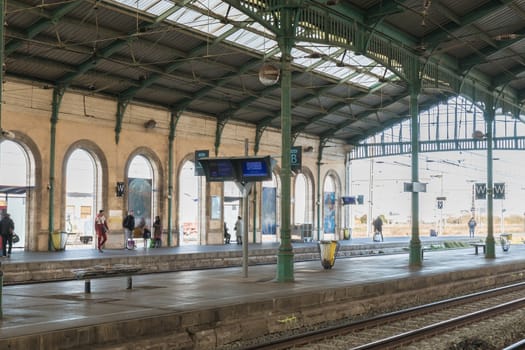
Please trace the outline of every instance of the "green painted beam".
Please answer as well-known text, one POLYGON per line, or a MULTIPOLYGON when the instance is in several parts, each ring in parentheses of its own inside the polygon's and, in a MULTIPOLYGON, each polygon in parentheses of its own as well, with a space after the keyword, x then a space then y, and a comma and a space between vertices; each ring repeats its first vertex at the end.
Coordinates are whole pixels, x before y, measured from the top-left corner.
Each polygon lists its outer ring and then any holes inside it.
MULTIPOLYGON (((40 11, 45 12, 48 18, 42 18, 26 30, 25 37, 26 35, 26 39, 31 39, 51 26, 55 25, 59 20, 77 7, 85 1, 81 0, 77 0, 75 1, 69 2, 55 10, 51 12, 43 10, 40 11)), ((4 55, 8 56, 21 46, 27 41, 24 40, 12 40, 5 46, 4 55)))
POLYGON ((239 30, 239 28, 233 28, 220 36, 210 43, 206 42, 196 47, 189 52, 187 56, 182 59, 175 59, 176 62, 169 65, 163 69, 163 73, 155 73, 151 75, 141 82, 140 86, 127 89, 121 93, 121 96, 126 99, 131 99, 140 91, 150 86, 161 78, 163 74, 168 74, 172 73, 182 66, 186 64, 188 59, 201 57, 199 56, 211 47, 219 44, 227 37, 233 33, 239 30))
POLYGON ((525 29, 520 30, 513 33, 517 36, 513 39, 510 38, 507 40, 496 41, 497 45, 496 47, 490 46, 478 49, 476 53, 461 59, 460 66, 461 70, 466 70, 473 66, 480 64, 486 63, 487 61, 486 57, 502 52, 519 41, 523 40, 523 36, 525 36, 525 29))
POLYGON ((480 19, 491 14, 495 11, 503 7, 512 2, 512 0, 492 0, 476 9, 475 11, 472 11, 467 15, 460 18, 461 23, 450 22, 444 25, 439 28, 425 36, 425 43, 430 47, 435 47, 441 42, 446 39, 449 34, 454 31, 459 30, 470 25, 480 19))
POLYGON ((521 75, 525 72, 525 68, 521 65, 517 65, 517 66, 508 69, 504 72, 498 76, 493 79, 493 85, 494 87, 498 87, 503 86, 515 80, 520 79, 516 76, 521 75))
MULTIPOLYGON (((149 30, 159 26, 164 20, 176 11, 182 7, 178 5, 175 5, 170 8, 160 15, 156 17, 152 23, 145 22, 138 25, 137 30, 126 34, 127 39, 118 39, 113 42, 94 54, 93 57, 85 61, 78 66, 75 71, 67 74, 56 81, 60 84, 68 85, 73 80, 77 77, 96 67, 103 59, 110 57, 132 42, 138 39, 135 34, 149 30)), ((187 3, 191 0, 187 0, 183 3, 187 3)))
POLYGON ((130 37, 126 40, 118 40, 114 42, 97 53, 90 59, 86 60, 75 68, 75 71, 69 73, 57 80, 57 84, 68 85, 76 78, 82 75, 90 70, 95 68, 102 60, 109 57, 120 50, 130 42, 134 40, 134 37, 130 37))
POLYGON ((406 0, 386 0, 382 1, 368 9, 367 8, 365 24, 372 25, 382 20, 386 16, 403 12, 406 11, 400 5, 406 2, 406 0))
MULTIPOLYGON (((365 140, 371 136, 375 135, 380 132, 410 118, 407 114, 406 116, 401 116, 397 119, 390 119, 382 123, 378 127, 368 130, 357 137, 345 140, 348 144, 352 144, 357 146, 361 141, 365 140)), ((448 100, 450 96, 443 95, 442 98, 433 100, 433 101, 423 104, 419 104, 419 110, 420 114, 434 107, 439 104, 448 100)), ((409 96, 409 92, 405 94, 401 95, 396 99, 389 102, 392 104, 398 103, 400 100, 404 99, 409 96)), ((357 121, 368 116, 373 113, 362 113, 357 116, 357 121)), ((333 128, 331 133, 326 133, 326 136, 333 137, 339 128, 333 128)), ((350 122, 344 122, 350 124, 350 122)))

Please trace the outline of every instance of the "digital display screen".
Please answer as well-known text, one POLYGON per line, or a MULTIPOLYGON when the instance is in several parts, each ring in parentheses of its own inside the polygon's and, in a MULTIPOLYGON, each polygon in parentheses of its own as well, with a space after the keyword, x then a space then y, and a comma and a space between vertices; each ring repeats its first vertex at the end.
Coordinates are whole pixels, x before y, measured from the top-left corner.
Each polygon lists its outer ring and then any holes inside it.
POLYGON ((342 197, 342 204, 345 205, 352 205, 356 204, 356 197, 352 196, 348 197, 342 197))
POLYGON ((249 182, 270 180, 272 176, 270 168, 270 160, 268 156, 263 158, 259 158, 241 159, 241 175, 243 180, 249 182))
POLYGON ((246 160, 242 162, 242 173, 243 177, 256 177, 267 176, 268 171, 267 169, 267 165, 264 159, 260 159, 262 160, 246 160))
POLYGON ((226 181, 235 179, 235 174, 233 164, 231 160, 227 159, 218 159, 214 160, 208 160, 208 181, 226 181))

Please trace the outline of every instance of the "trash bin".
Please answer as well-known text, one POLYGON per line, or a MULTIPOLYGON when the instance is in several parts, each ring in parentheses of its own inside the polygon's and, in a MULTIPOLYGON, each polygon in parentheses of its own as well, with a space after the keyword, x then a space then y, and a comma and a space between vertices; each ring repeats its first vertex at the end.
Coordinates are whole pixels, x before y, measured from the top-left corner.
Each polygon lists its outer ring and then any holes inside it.
POLYGON ((331 241, 320 241, 318 244, 318 248, 320 255, 321 263, 324 269, 330 269, 334 266, 336 256, 339 249, 340 245, 338 241, 333 240, 331 241))
POLYGON ((65 250, 65 248, 67 241, 68 236, 67 232, 61 231, 63 232, 55 231, 51 234, 53 249, 57 251, 65 250))
POLYGON ((343 231, 343 235, 345 240, 350 240, 351 238, 351 236, 352 228, 345 228, 343 231))

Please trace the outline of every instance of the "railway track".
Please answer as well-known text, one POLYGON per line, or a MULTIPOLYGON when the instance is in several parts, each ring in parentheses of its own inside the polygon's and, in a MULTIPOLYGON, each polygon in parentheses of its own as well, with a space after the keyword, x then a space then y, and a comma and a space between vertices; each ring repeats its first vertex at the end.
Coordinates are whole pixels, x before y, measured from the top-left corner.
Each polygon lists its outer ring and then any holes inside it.
POLYGON ((248 349, 302 349, 306 350, 351 349, 359 350, 372 349, 396 349, 403 348, 424 349, 437 349, 436 344, 432 345, 432 338, 437 339, 444 334, 450 335, 454 332, 461 332, 462 327, 470 327, 474 324, 489 322, 498 317, 508 317, 513 313, 519 313, 514 316, 518 319, 524 319, 525 311, 525 283, 519 283, 437 302, 381 315, 345 325, 295 335, 286 339, 277 340, 253 346, 248 349))

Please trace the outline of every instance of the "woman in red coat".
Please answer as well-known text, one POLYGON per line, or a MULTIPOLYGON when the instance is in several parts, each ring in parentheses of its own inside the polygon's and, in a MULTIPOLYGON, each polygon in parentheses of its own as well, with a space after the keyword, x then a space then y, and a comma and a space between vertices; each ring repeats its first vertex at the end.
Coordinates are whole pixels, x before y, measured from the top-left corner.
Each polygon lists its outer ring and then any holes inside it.
POLYGON ((97 238, 97 246, 98 250, 102 253, 103 252, 102 247, 103 246, 107 239, 107 233, 109 230, 108 226, 107 221, 104 214, 104 210, 99 210, 99 212, 96 217, 95 222, 95 227, 97 238))

